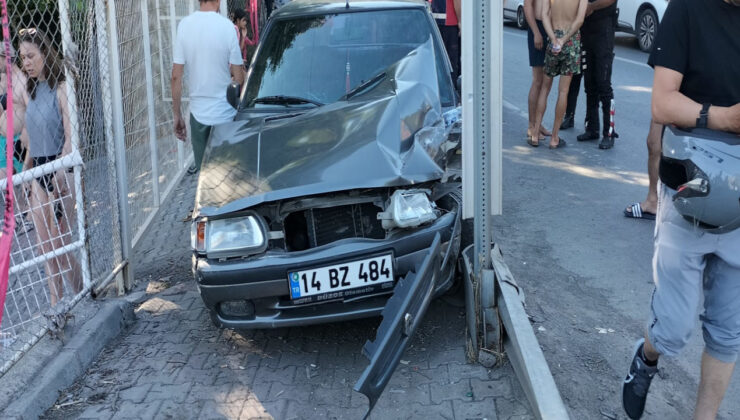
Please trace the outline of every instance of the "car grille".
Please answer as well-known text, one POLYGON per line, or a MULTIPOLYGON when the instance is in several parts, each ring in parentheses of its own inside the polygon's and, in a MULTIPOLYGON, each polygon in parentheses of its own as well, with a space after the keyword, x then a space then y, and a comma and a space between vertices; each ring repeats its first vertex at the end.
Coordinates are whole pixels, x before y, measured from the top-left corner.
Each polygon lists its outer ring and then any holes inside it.
MULTIPOLYGON (((293 224, 301 228, 286 229, 286 242, 293 245, 304 241, 309 248, 325 245, 338 240, 350 238, 364 238, 381 239, 385 238, 385 232, 381 225, 381 221, 377 219, 377 213, 382 210, 371 203, 363 203, 329 208, 320 208, 304 210, 298 214, 294 213, 289 216, 289 220, 303 219, 300 224, 293 224)), ((305 246, 291 246, 292 250, 299 250, 305 246)))

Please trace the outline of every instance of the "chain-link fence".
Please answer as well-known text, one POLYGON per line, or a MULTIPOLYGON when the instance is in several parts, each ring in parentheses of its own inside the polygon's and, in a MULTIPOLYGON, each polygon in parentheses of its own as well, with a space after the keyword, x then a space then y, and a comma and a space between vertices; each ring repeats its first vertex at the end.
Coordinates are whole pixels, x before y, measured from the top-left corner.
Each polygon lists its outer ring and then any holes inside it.
MULTIPOLYGON (((192 156, 189 142, 179 142, 173 135, 170 82, 173 42, 180 20, 198 8, 198 0, 16 0, 9 3, 11 42, 15 50, 13 74, 0 73, 0 94, 6 90, 6 78, 13 80, 13 95, 6 98, 14 104, 16 161, 14 177, 17 227, 12 249, 9 284, 0 331, 0 376, 49 329, 63 328, 68 309, 91 291, 117 278, 117 284, 131 275, 131 252, 186 169, 192 156)), ((5 141, 6 114, 0 115, 0 141, 5 141)), ((187 90, 183 93, 183 113, 187 113, 187 90)), ((227 14, 227 4, 223 1, 220 13, 227 14)), ((0 187, 6 176, 0 172, 0 187)))

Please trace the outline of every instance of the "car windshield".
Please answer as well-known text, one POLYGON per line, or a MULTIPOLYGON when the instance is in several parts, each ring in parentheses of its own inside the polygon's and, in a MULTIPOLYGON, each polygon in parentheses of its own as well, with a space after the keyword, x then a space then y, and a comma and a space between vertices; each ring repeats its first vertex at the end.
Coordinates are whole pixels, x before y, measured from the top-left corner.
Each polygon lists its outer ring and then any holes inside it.
MULTIPOLYGON (((403 9, 315 16, 275 21, 260 48, 250 75, 243 103, 244 107, 311 106, 336 102, 359 86, 380 75, 387 68, 430 39, 430 25, 423 10, 403 9), (293 100, 276 101, 275 98, 291 97, 293 100)), ((441 101, 445 104, 453 102, 449 81, 439 77, 441 101)), ((442 57, 437 57, 436 74, 444 75, 446 67, 442 57)))

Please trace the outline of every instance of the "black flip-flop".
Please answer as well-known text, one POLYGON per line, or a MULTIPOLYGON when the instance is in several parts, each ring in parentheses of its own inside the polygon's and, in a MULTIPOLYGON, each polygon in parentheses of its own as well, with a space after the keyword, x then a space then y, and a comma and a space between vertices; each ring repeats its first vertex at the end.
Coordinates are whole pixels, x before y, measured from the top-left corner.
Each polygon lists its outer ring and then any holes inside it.
POLYGON ((563 148, 567 146, 567 143, 564 139, 560 138, 559 139, 559 143, 555 146, 549 145, 550 150, 551 149, 554 149, 563 148))
POLYGON ((652 220, 656 220, 656 214, 654 213, 643 211, 639 202, 632 204, 626 208, 625 207, 624 213, 625 217, 639 219, 652 220))
POLYGON ((527 137, 527 142, 530 146, 535 147, 539 147, 539 140, 536 144, 532 139, 532 137, 528 136, 527 137))

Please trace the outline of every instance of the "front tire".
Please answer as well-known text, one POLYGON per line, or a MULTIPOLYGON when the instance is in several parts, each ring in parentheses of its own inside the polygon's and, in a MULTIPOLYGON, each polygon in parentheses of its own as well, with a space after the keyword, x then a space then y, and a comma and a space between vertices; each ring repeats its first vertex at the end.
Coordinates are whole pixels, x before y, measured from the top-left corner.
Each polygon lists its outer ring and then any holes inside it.
POLYGON ((638 15, 636 24, 638 44, 640 49, 645 52, 650 52, 653 47, 658 26, 658 18, 656 12, 651 8, 644 8, 638 15))
POLYGON ((527 27, 526 17, 524 12, 523 7, 519 7, 517 11, 517 17, 516 22, 517 28, 522 29, 526 29, 527 27))

